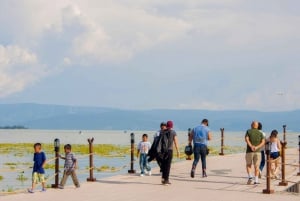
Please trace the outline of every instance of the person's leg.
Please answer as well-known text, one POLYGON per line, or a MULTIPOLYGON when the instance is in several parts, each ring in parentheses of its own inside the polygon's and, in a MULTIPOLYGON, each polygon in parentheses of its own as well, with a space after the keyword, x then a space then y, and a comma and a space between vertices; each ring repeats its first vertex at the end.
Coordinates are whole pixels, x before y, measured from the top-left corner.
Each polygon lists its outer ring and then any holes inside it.
POLYGON ((171 150, 169 150, 168 154, 168 158, 166 160, 166 165, 165 180, 165 184, 170 184, 169 179, 171 164, 172 163, 173 151, 171 150))
POLYGON ((251 184, 252 182, 252 173, 251 175, 252 167, 251 169, 252 163, 252 153, 246 153, 245 160, 246 158, 246 169, 248 176, 248 180, 247 184, 251 184))
POLYGON ((147 160, 147 154, 145 154, 144 157, 144 166, 148 172, 149 175, 151 175, 151 168, 147 160))
POLYGON ((76 173, 74 169, 71 173, 71 177, 75 186, 78 188, 80 187, 80 186, 76 173))
POLYGON ((46 191, 46 189, 45 182, 46 182, 44 174, 39 174, 39 179, 42 185, 42 191, 46 191))
POLYGON ((37 172, 34 172, 32 175, 32 185, 31 189, 28 189, 29 194, 30 193, 34 193, 35 186, 37 182, 38 177, 37 176, 37 172))
POLYGON ((255 170, 255 183, 257 184, 259 183, 258 179, 259 173, 260 169, 259 171, 259 166, 261 159, 261 154, 259 152, 255 152, 253 156, 253 162, 255 170))
POLYGON ((200 146, 194 145, 194 160, 192 166, 191 173, 191 177, 194 178, 195 174, 195 170, 199 161, 200 157, 200 146))
POLYGON ((144 159, 143 154, 140 154, 140 164, 141 176, 144 175, 144 159))
POLYGON ((265 152, 263 151, 261 151, 261 158, 260 167, 259 168, 261 172, 262 172, 265 165, 265 152))
POLYGON ((162 183, 164 183, 166 176, 166 164, 167 160, 165 159, 160 159, 161 164, 162 176, 162 183))
POLYGON ((60 183, 60 188, 63 188, 69 175, 65 172, 67 171, 65 169, 63 175, 61 182, 60 183))
POLYGON ((207 150, 207 146, 201 146, 200 151, 201 160, 202 166, 202 175, 203 177, 207 177, 206 170, 206 160, 207 150))

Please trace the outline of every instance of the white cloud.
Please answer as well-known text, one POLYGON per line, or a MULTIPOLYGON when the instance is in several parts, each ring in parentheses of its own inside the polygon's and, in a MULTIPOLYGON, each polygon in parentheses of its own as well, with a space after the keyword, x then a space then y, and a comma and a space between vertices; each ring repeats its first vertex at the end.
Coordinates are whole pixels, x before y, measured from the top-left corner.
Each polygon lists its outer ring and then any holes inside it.
POLYGON ((44 68, 39 65, 37 58, 35 54, 27 50, 17 46, 4 46, 0 45, 0 97, 4 97, 11 94, 21 91, 26 87, 37 81, 40 77, 44 75, 44 68))

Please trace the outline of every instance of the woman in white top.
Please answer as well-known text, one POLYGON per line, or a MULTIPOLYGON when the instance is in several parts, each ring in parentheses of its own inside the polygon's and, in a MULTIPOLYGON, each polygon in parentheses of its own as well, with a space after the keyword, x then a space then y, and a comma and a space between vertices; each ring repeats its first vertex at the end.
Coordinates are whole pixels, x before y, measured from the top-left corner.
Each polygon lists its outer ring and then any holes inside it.
POLYGON ((269 140, 271 144, 270 156, 273 163, 272 162, 271 169, 271 178, 277 178, 278 164, 278 160, 280 155, 281 145, 280 140, 277 138, 278 132, 277 130, 273 130, 271 133, 269 140))

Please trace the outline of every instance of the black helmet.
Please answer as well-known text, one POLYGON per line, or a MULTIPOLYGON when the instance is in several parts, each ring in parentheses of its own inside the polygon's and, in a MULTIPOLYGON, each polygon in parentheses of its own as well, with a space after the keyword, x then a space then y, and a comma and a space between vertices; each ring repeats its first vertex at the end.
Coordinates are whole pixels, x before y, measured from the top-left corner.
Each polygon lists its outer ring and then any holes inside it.
POLYGON ((188 157, 189 156, 193 154, 193 150, 192 145, 187 145, 185 148, 185 153, 188 157))

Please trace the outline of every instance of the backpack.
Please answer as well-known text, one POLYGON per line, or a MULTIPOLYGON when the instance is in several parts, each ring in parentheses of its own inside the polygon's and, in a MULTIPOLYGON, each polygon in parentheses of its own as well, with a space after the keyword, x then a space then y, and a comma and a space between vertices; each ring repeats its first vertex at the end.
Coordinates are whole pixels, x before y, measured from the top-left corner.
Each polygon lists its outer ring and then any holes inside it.
POLYGON ((166 131, 162 131, 160 134, 157 145, 157 157, 161 159, 167 159, 168 157, 169 146, 170 134, 170 130, 164 130, 166 131))

